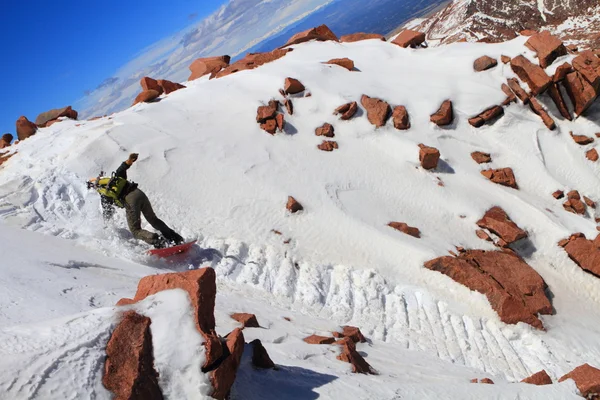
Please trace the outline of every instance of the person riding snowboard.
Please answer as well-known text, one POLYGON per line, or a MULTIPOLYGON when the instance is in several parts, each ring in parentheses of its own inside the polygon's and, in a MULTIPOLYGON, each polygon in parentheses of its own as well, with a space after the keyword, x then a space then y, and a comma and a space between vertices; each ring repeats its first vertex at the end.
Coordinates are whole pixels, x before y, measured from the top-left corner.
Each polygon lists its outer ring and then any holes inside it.
POLYGON ((137 184, 127 180, 127 171, 138 158, 138 153, 132 153, 127 160, 121 164, 112 177, 98 177, 88 181, 88 188, 95 188, 101 195, 101 202, 103 209, 103 217, 107 220, 111 219, 115 211, 113 205, 125 209, 127 222, 130 230, 134 237, 158 248, 181 244, 185 241, 179 234, 174 231, 155 215, 150 202, 145 193, 139 189, 137 184), (141 214, 143 214, 148 223, 155 229, 160 231, 161 235, 147 231, 141 228, 141 214))

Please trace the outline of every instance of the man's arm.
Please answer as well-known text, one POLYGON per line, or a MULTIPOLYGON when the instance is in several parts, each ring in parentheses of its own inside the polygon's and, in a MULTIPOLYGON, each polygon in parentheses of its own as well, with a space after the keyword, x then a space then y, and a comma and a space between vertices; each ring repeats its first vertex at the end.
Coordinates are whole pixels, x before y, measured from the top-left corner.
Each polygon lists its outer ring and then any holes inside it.
POLYGON ((117 177, 121 177, 122 178, 127 179, 127 171, 131 166, 136 161, 138 157, 138 153, 132 153, 126 161, 122 163, 116 171, 115 173, 117 177))

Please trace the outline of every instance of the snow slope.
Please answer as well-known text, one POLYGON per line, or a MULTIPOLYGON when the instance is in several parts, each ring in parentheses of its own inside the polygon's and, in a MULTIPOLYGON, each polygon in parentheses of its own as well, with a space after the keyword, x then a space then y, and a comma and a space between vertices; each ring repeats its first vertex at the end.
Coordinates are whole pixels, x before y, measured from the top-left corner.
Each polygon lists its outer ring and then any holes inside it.
MULTIPOLYGON (((276 62, 216 80, 200 79, 156 103, 139 105, 110 117, 88 122, 65 121, 42 130, 17 146, 18 154, 5 163, 0 177, 0 217, 7 224, 63 238, 122 263, 130 261, 156 268, 169 267, 142 256, 145 247, 131 239, 121 215, 114 226, 103 226, 96 194, 87 192, 84 182, 102 169, 111 171, 134 150, 141 156, 128 175, 148 194, 158 215, 188 237, 199 237, 200 248, 182 267, 214 266, 227 299, 221 312, 248 305, 249 311, 269 317, 273 312, 268 303, 307 318, 300 326, 316 329, 320 321, 358 326, 380 346, 368 360, 383 376, 340 378, 349 391, 364 390, 363 398, 431 397, 485 395, 491 389, 457 383, 456 392, 447 392, 450 377, 438 386, 409 365, 390 365, 389 353, 417 361, 431 376, 445 371, 471 377, 475 370, 504 382, 515 382, 543 368, 555 379, 582 363, 594 363, 600 355, 600 281, 579 269, 555 243, 576 231, 595 236, 594 214, 582 217, 567 213, 551 194, 558 189, 575 189, 595 200, 600 199, 597 165, 586 160, 584 148, 572 142, 569 131, 590 136, 599 131, 600 109, 597 105, 574 123, 557 119, 558 129, 551 133, 528 108, 513 104, 496 124, 475 130, 466 119, 505 99, 499 87, 512 72, 504 65, 478 75, 472 71, 473 60, 484 54, 495 57, 523 53, 532 58, 520 39, 497 45, 460 43, 438 48, 412 50, 377 41, 350 43, 306 43, 276 62), (524 325, 508 326, 500 322, 485 297, 423 267, 423 262, 459 247, 493 249, 475 235, 476 222, 492 205, 500 205, 517 224, 529 232, 530 241, 519 250, 548 283, 556 315, 542 317, 547 333, 524 325), (391 124, 376 131, 361 111, 352 121, 340 122, 331 112, 347 101, 359 101, 362 93, 408 107, 413 128, 398 132, 391 124), (277 95, 287 75, 301 79, 313 96, 294 99, 294 116, 287 116, 286 133, 271 137, 255 123, 256 108, 277 95), (515 172, 520 191, 492 184, 480 175, 481 168, 469 155, 476 150, 492 153, 492 168, 511 167, 515 172), (440 148, 443 162, 438 172, 425 172, 418 165, 418 143, 440 148), (453 100, 458 120, 444 130, 429 123, 429 117, 447 97, 453 100), (334 124, 340 149, 328 154, 316 149, 321 140, 312 132, 326 121, 334 124), (420 228, 423 239, 414 239, 385 226, 393 219, 420 228), (339 56, 352 58, 360 73, 320 63, 339 56), (306 207, 302 214, 289 215, 284 208, 290 194, 306 207), (259 299, 252 308, 244 297, 250 290, 259 299)), ((540 389, 505 384, 493 392, 502 398, 566 398, 574 389, 568 383, 540 389)), ((327 355, 317 357, 321 371, 345 366, 329 367, 327 355)), ((111 320, 111 312, 99 310, 105 331, 111 320)), ((334 383, 324 383, 322 395, 333 398, 334 383)), ((116 296, 102 296, 98 306, 111 306, 116 296)), ((281 346, 281 357, 304 358, 281 346)), ((259 377, 242 375, 242 382, 261 383, 259 377)), ((554 115, 558 115, 549 101, 544 101, 554 115)))

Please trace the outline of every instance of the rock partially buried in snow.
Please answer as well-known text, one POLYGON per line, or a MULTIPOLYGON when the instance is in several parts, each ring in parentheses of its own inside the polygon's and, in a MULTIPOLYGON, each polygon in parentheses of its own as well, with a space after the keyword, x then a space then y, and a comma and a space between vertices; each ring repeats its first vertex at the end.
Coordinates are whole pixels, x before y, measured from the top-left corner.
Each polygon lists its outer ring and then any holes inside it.
POLYGON ((577 135, 570 131, 570 135, 577 144, 582 145, 586 145, 590 144, 594 142, 594 138, 583 135, 577 135))
POLYGON ((292 213, 296 213, 303 210, 304 209, 302 205, 293 197, 289 195, 288 200, 288 201, 286 205, 286 209, 290 212, 292 213))
POLYGON ((163 396, 158 383, 158 374, 154 368, 154 361, 150 318, 139 315, 132 310, 124 314, 123 318, 114 330, 106 347, 106 357, 102 382, 105 387, 114 394, 116 400, 135 399, 162 400, 163 396))
POLYGON ((332 332, 333 336, 338 339, 345 338, 349 338, 355 343, 364 343, 368 342, 358 327, 350 326, 342 326, 342 332, 332 332))
POLYGON ((327 123, 325 123, 325 124, 315 130, 316 137, 317 136, 321 136, 328 137, 330 138, 335 136, 334 132, 334 128, 331 124, 327 123))
POLYGON ((551 98, 562 116, 566 119, 570 121, 573 119, 565 101, 561 91, 557 83, 552 83, 549 87, 548 92, 551 98))
POLYGON ((277 60, 285 56, 289 52, 293 49, 277 49, 270 52, 262 53, 250 53, 243 58, 217 72, 211 73, 211 77, 221 78, 229 75, 235 73, 246 70, 251 70, 259 67, 263 65, 277 60))
POLYGON ((522 380, 523 381, 520 382, 529 384, 538 385, 539 386, 552 384, 552 380, 545 370, 543 370, 536 373, 529 377, 522 380))
POLYGON ((501 56, 501 60, 503 64, 507 64, 510 63, 511 59, 511 57, 503 55, 501 56))
POLYGON ((371 367, 364 359, 356 350, 355 343, 349 338, 344 338, 336 343, 341 346, 341 353, 337 358, 342 361, 352 364, 352 373, 371 374, 375 374, 375 371, 371 367))
POLYGON ((493 169, 481 171, 482 175, 494 183, 513 188, 518 190, 518 186, 512 169, 510 168, 505 168, 501 169, 493 169))
POLYGON ((188 81, 194 80, 206 75, 210 75, 219 73, 224 68, 228 67, 231 59, 227 54, 223 56, 203 58, 196 59, 189 67, 191 74, 188 79, 188 81))
POLYGON ((367 112, 367 117, 370 122, 377 127, 381 127, 384 126, 389 118, 391 111, 390 105, 386 102, 380 99, 376 98, 372 98, 364 94, 361 99, 361 103, 367 112))
POLYGON ((305 87, 299 80, 292 78, 289 77, 285 79, 284 90, 285 94, 297 94, 303 92, 305 89, 305 87))
POLYGON ((525 44, 528 48, 537 53, 537 55, 541 68, 546 68, 554 62, 559 57, 567 54, 567 50, 562 41, 557 37, 546 31, 542 31, 531 36, 525 44))
POLYGON ((445 256, 425 263, 425 268, 442 273, 471 289, 486 295, 492 307, 496 311, 503 322, 510 324, 524 322, 543 330, 543 326, 537 315, 542 314, 548 315, 552 313, 552 307, 545 293, 546 285, 541 276, 523 260, 515 254, 504 251, 489 252, 481 250, 470 250, 455 257, 445 256))
POLYGON ((389 222, 388 226, 396 230, 404 233, 408 235, 412 236, 416 238, 420 238, 421 234, 419 229, 414 227, 411 227, 405 223, 397 222, 389 222))
POLYGON ((498 63, 497 60, 488 56, 482 56, 474 61, 473 67, 476 72, 480 72, 488 70, 497 66, 498 63))
POLYGON ((407 130, 411 128, 408 111, 405 106, 396 106, 393 111, 392 116, 394 127, 399 130, 407 130))
POLYGON ((385 37, 383 35, 372 33, 355 33, 353 34, 345 35, 341 37, 340 38, 340 42, 344 43, 361 41, 366 40, 371 40, 373 39, 378 40, 385 41, 385 37))
POLYGON ((531 62, 523 56, 519 55, 511 60, 511 68, 519 77, 519 78, 527 83, 534 94, 537 95, 545 91, 551 83, 551 79, 541 67, 531 62))
POLYGON ((158 81, 152 78, 148 77, 144 77, 140 80, 140 84, 141 86, 143 91, 151 90, 155 90, 161 94, 163 93, 163 89, 158 83, 158 81))
POLYGON ((495 120, 500 117, 504 115, 504 109, 500 106, 494 106, 487 109, 477 116, 469 119, 469 124, 477 128, 481 127, 485 124, 495 120))
POLYGON ((425 34, 420 32, 408 29, 404 29, 391 43, 392 43, 404 48, 410 47, 415 48, 423 44, 426 38, 425 34))
POLYGON ((134 105, 138 104, 142 102, 147 102, 145 103, 151 102, 157 99, 160 95, 159 91, 153 90, 148 90, 141 92, 135 99, 132 105, 134 105))
POLYGON ((578 72, 572 72, 567 75, 563 83, 574 107, 576 115, 581 115, 592 105, 597 96, 597 93, 593 86, 578 72))
POLYGON ((576 71, 580 73, 585 80, 590 83, 593 88, 597 91, 600 89, 600 59, 594 55, 591 51, 585 51, 576 57, 572 62, 573 67, 576 71))
POLYGON ((338 59, 333 59, 326 62, 325 64, 334 65, 336 65, 346 69, 349 71, 353 71, 355 67, 354 62, 354 61, 348 58, 340 58, 338 59))
POLYGON ((264 106, 259 106, 257 110, 257 114, 256 121, 259 123, 263 123, 270 119, 274 119, 276 115, 279 105, 279 101, 270 101, 268 105, 264 106))
POLYGON ((344 120, 348 120, 352 118, 356 113, 358 109, 358 107, 357 102, 353 102, 342 105, 335 110, 334 115, 338 115, 341 114, 341 119, 344 120))
POLYGON ((275 365, 268 354, 267 350, 264 347, 259 339, 256 339, 249 343, 252 347, 252 363, 254 367, 262 369, 274 369, 275 365))
POLYGON ((227 355, 217 368, 210 373, 210 379, 213 389, 212 397, 218 400, 223 400, 229 397, 230 390, 234 383, 244 350, 245 341, 241 329, 236 329, 228 334, 225 345, 227 351, 223 350, 223 353, 227 355))
POLYGON ((321 26, 304 31, 297 34, 293 35, 283 47, 285 47, 302 43, 313 40, 320 41, 333 41, 338 42, 339 40, 337 36, 325 25, 321 25, 321 26))
POLYGON ((558 199, 562 199, 564 196, 564 191, 560 190, 558 190, 553 193, 553 197, 558 200, 558 199))
POLYGON ((594 162, 598 161, 599 157, 598 151, 595 149, 590 149, 586 154, 586 158, 591 161, 594 162))
POLYGON ((445 100, 442 104, 437 112, 430 117, 430 121, 434 123, 439 126, 446 126, 451 124, 454 120, 453 105, 450 100, 445 100))
POLYGON ((559 243, 565 250, 571 259, 582 269, 600 278, 600 249, 598 246, 600 241, 597 237, 596 241, 588 240, 582 233, 572 235, 569 239, 568 239, 559 243))
POLYGON ((507 81, 509 87, 520 100, 526 105, 529 101, 530 97, 521 86, 517 79, 513 78, 509 78, 507 81))
POLYGON ((527 237, 527 233, 514 223, 503 209, 499 207, 493 207, 485 213, 481 220, 477 221, 477 225, 482 228, 487 229, 495 234, 505 241, 508 245, 514 242, 527 237))
POLYGON ((584 364, 576 368, 572 371, 559 379, 559 383, 569 379, 574 380, 582 396, 589 399, 593 399, 597 397, 600 392, 600 369, 594 367, 588 364, 584 364))
POLYGON ((311 335, 311 336, 304 338, 303 341, 309 344, 322 345, 327 345, 335 343, 335 338, 333 337, 328 337, 316 335, 311 335))
POLYGON ((30 121, 24 116, 21 116, 16 122, 16 128, 17 136, 19 141, 26 139, 35 134, 38 128, 37 125, 30 121))
POLYGON ((552 130, 556 129, 556 125, 554 120, 550 116, 537 99, 532 97, 529 103, 531 110, 540 117, 548 129, 552 130))
POLYGON ((507 84, 502 84, 501 88, 503 92, 508 96, 502 104, 504 106, 506 106, 513 102, 516 103, 517 101, 517 97, 507 84))
POLYGON ((333 141, 326 141, 328 140, 324 141, 319 145, 316 147, 320 150, 328 152, 332 152, 334 150, 339 148, 337 142, 333 141))
POLYGON ((163 89, 164 93, 168 95, 169 94, 180 89, 183 89, 187 87, 183 85, 178 83, 167 80, 161 79, 160 78, 157 82, 159 86, 163 89))
POLYGON ((475 161, 479 164, 489 163, 492 161, 491 156, 489 153, 485 153, 477 151, 470 154, 474 161, 475 161))
POLYGON ((293 103, 291 99, 285 99, 284 101, 284 105, 289 115, 293 115, 294 112, 293 103))
POLYGON ((419 154, 419 160, 421 165, 424 169, 429 170, 436 169, 440 158, 440 153, 438 149, 424 145, 425 144, 419 144, 420 151, 419 154))
POLYGON ((59 118, 64 117, 76 120, 78 116, 77 111, 73 110, 71 106, 67 106, 62 108, 50 110, 42 113, 38 115, 35 122, 38 127, 47 127, 48 122, 56 120, 59 118))
POLYGON ((254 314, 244 313, 235 313, 230 316, 230 317, 238 322, 242 324, 242 329, 245 328, 259 328, 260 326, 255 315, 254 314))
POLYGON ((276 119, 270 119, 265 121, 265 122, 260 124, 260 128, 270 134, 273 135, 277 132, 278 126, 276 119))

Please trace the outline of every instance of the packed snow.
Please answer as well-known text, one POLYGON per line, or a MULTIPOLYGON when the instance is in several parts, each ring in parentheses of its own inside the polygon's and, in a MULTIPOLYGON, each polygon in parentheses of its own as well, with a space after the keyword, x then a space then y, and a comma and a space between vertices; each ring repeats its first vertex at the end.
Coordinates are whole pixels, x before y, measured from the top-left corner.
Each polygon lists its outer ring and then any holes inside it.
MULTIPOLYGON (((533 56, 522 37, 501 45, 458 43, 442 47, 413 50, 374 40, 346 44, 313 42, 300 45, 282 59, 255 69, 212 80, 201 78, 155 103, 143 104, 95 121, 63 121, 16 145, 17 154, 3 165, 0 177, 0 236, 6 244, 5 267, 1 269, 0 389, 13 398, 108 398, 100 382, 104 346, 121 310, 113 306, 120 297, 131 297, 141 276, 165 271, 212 266, 218 274, 217 331, 224 335, 237 325, 227 316, 233 312, 254 312, 265 329, 245 329, 246 342, 259 337, 281 370, 264 373, 241 367, 231 398, 455 398, 558 399, 577 398, 573 381, 542 387, 514 383, 544 368, 555 380, 585 362, 593 364, 600 357, 600 281, 577 267, 556 243, 577 231, 595 237, 595 215, 577 216, 568 212, 551 195, 556 189, 575 190, 600 201, 598 166, 585 159, 585 149, 570 138, 569 131, 592 136, 599 131, 600 107, 573 122, 561 120, 549 100, 541 98, 557 120, 558 130, 550 132, 529 108, 520 104, 507 107, 505 116, 492 125, 475 130, 466 120, 505 98, 499 86, 514 74, 506 64, 482 73, 473 72, 473 61, 482 55, 533 56), (441 274, 424 269, 423 263, 458 247, 495 249, 475 235, 477 219, 497 204, 530 236, 519 251, 548 284, 556 314, 541 317, 548 331, 502 323, 485 298, 441 274), (198 238, 198 248, 171 264, 145 256, 146 245, 132 239, 121 214, 113 223, 103 223, 97 194, 86 189, 85 180, 116 168, 133 151, 141 155, 128 174, 147 193, 158 216, 188 238, 198 238), (330 331, 343 324, 358 326, 372 341, 359 347, 379 376, 356 376, 325 347, 307 345, 300 340, 309 334, 330 331), (375 130, 362 110, 351 121, 339 121, 332 113, 340 104, 360 100, 362 93, 408 107, 412 128, 401 132, 391 125, 375 130), (276 97, 287 76, 299 79, 313 96, 294 96, 294 116, 286 115, 286 133, 270 136, 255 121, 257 107, 276 97), (481 169, 513 167, 520 190, 495 185, 480 175, 481 169), (434 173, 423 170, 418 163, 419 142, 440 149, 442 164, 434 173), (339 149, 331 153, 320 152, 314 130, 326 122, 333 124, 339 149), (456 122, 448 128, 438 128, 428 118, 448 98, 454 102, 456 122), (386 227, 392 221, 403 221, 422 230, 419 240, 386 227), (352 72, 322 62, 341 57, 351 57, 358 70, 352 72), (305 211, 291 216, 284 208, 289 194, 302 203, 305 211), (493 162, 483 167, 469 157, 474 150, 492 153, 493 162), (497 385, 473 385, 470 378, 492 377, 497 385), (68 377, 69 385, 57 384, 68 377)), ((185 340, 196 344, 185 302, 177 292, 168 292, 136 305, 138 312, 152 316, 157 368, 172 364, 174 369, 161 372, 161 386, 168 398, 203 398, 207 382, 187 374, 200 360, 160 341, 165 326, 176 326, 185 340)))

